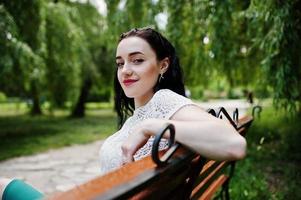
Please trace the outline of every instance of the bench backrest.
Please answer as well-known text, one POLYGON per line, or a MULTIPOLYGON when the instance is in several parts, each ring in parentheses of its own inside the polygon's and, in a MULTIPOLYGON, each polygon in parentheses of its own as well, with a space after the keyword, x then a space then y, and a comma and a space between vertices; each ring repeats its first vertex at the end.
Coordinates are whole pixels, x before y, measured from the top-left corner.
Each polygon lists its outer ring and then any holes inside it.
MULTIPOLYGON (((220 186, 224 186, 226 198, 228 194, 228 183, 234 171, 235 161, 218 161, 208 160, 193 152, 186 148, 181 146, 168 161, 168 164, 159 167, 149 156, 143 159, 126 165, 112 172, 100 177, 98 177, 88 182, 78 186, 66 192, 55 195, 49 199, 139 199, 210 199, 220 186)), ((240 134, 245 135, 254 118, 247 116, 239 120, 235 119, 234 113, 234 120, 231 121, 240 134)), ((221 118, 220 114, 225 112, 216 113, 211 110, 210 113, 221 118)), ((159 153, 164 155, 164 152, 159 153)))

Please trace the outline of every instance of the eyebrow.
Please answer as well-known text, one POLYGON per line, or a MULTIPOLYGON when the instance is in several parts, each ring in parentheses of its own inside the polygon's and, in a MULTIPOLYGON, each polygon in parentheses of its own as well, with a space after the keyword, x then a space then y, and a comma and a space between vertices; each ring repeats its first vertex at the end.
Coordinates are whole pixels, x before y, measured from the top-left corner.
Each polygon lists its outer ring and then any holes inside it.
MULTIPOLYGON (((133 52, 129 53, 129 56, 134 56, 132 55, 140 54, 145 55, 141 52, 137 51, 135 52, 133 52)), ((123 57, 119 56, 116 56, 116 59, 120 59, 123 57)))

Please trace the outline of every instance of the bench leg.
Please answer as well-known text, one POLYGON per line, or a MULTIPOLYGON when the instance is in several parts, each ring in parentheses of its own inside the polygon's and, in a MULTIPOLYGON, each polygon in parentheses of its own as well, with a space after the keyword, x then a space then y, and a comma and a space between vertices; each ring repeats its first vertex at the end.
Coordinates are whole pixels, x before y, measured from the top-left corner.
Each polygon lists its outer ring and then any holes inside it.
POLYGON ((229 180, 231 179, 229 179, 224 183, 222 191, 223 193, 224 194, 222 199, 230 200, 229 189, 229 180))
POLYGON ((222 186, 222 189, 219 195, 218 194, 219 199, 226 200, 230 200, 229 187, 229 185, 230 181, 234 174, 235 164, 235 162, 232 162, 230 168, 229 177, 224 183, 222 186))

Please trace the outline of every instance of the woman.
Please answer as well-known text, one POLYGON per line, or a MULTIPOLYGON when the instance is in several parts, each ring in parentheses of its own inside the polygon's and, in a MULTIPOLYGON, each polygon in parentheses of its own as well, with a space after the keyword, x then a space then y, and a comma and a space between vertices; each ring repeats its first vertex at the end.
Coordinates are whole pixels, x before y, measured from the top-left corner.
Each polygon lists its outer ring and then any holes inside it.
MULTIPOLYGON (((116 52, 115 102, 115 108, 118 115, 120 130, 111 136, 105 141, 100 150, 101 172, 106 173, 117 168, 126 163, 138 160, 150 154, 153 137, 166 123, 171 123, 175 126, 176 132, 176 140, 186 146, 197 152, 205 157, 218 160, 232 160, 244 158, 245 154, 246 142, 229 123, 214 117, 205 112, 190 100, 185 97, 185 92, 180 65, 174 48, 166 38, 151 28, 142 28, 140 29, 134 29, 121 35, 116 52)), ((19 180, 0 179, 0 191, 5 191, 4 198, 17 198, 9 195, 21 194, 22 198, 33 199, 42 198, 42 194, 19 180)), ((159 147, 163 149, 167 147, 167 142, 163 141, 159 147)))
MULTIPOLYGON (((185 97, 185 92, 180 65, 174 48, 166 38, 151 28, 143 28, 139 29, 134 29, 121 35, 117 48, 116 55, 115 100, 115 108, 118 115, 121 129, 116 133, 107 139, 100 151, 100 155, 102 174, 119 167, 125 163, 140 159, 150 154, 153 139, 153 135, 157 134, 164 124, 171 123, 175 126, 176 132, 176 140, 204 156, 212 159, 221 160, 232 160, 244 158, 246 144, 245 139, 239 135, 233 127, 228 123, 220 119, 215 118, 200 108, 190 100, 185 97)), ((167 142, 161 143, 161 149, 167 147, 167 142)))

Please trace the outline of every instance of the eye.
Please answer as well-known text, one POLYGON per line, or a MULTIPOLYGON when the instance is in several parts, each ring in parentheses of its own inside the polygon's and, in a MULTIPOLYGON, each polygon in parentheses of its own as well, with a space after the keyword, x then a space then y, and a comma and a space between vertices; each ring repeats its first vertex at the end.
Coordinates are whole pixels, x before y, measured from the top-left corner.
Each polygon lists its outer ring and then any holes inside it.
POLYGON ((139 64, 143 62, 145 60, 143 59, 134 59, 133 62, 135 64, 139 64))
POLYGON ((123 66, 125 64, 122 62, 117 62, 116 64, 117 68, 119 68, 123 66))

